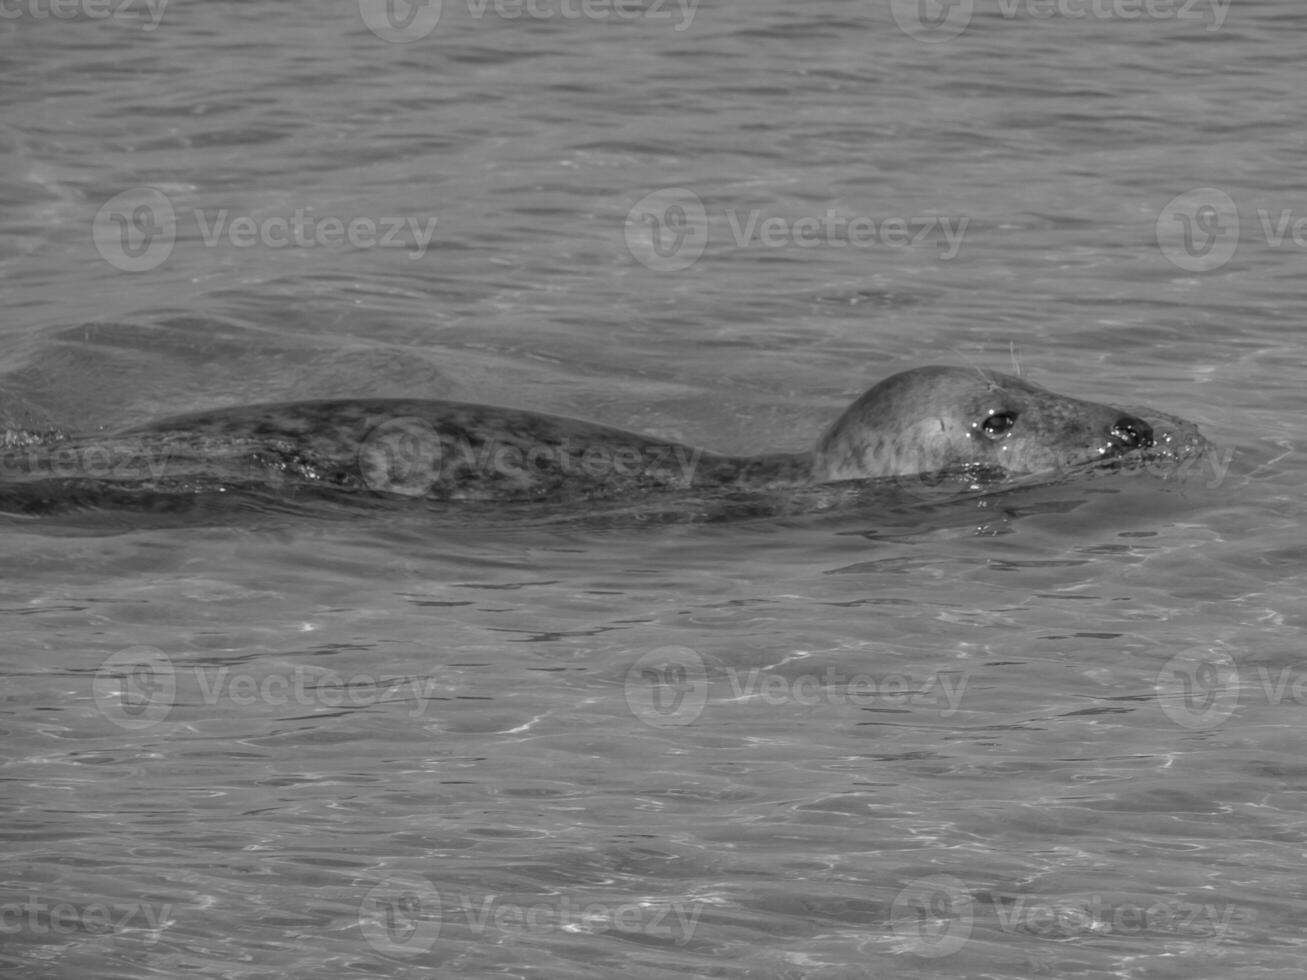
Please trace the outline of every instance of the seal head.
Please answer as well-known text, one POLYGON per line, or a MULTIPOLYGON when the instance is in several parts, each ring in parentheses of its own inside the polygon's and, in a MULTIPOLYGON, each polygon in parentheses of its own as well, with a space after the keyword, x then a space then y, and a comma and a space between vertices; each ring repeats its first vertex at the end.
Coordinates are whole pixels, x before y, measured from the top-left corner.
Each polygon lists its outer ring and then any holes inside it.
POLYGON ((1061 396, 1019 377, 990 371, 934 366, 897 373, 868 390, 820 438, 813 458, 813 478, 825 482, 931 473, 957 473, 981 477, 1036 474, 1107 461, 1134 450, 1149 449, 1155 444, 1152 426, 1139 417, 1106 405, 1061 396))

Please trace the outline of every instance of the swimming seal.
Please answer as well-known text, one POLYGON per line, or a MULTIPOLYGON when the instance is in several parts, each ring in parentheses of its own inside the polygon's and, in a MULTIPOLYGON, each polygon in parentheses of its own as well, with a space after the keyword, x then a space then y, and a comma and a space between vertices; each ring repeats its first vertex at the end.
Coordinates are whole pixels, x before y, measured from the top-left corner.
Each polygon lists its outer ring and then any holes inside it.
POLYGON ((98 489, 120 500, 124 494, 187 495, 248 490, 281 492, 307 488, 395 495, 442 501, 573 500, 685 489, 776 490, 931 473, 955 477, 973 486, 1020 475, 1052 473, 1160 452, 1177 458, 1206 444, 1194 427, 1177 419, 1163 438, 1145 418, 1109 406, 1061 396, 1019 377, 989 371, 934 366, 905 371, 880 382, 853 403, 809 451, 740 457, 717 454, 590 422, 515 409, 437 400, 374 399, 265 404, 186 414, 106 437, 19 437, 12 434, 0 460, 0 490, 24 487, 37 497, 98 489))

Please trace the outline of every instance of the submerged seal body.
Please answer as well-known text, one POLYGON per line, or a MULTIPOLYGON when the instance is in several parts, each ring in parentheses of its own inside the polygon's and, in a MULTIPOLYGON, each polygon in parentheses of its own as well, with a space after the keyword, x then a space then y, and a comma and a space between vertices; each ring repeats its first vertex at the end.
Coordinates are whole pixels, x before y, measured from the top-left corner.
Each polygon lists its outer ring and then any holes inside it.
MULTIPOLYGON (((821 436, 811 451, 742 457, 722 455, 589 422, 528 411, 438 400, 372 399, 265 404, 181 415, 105 437, 14 440, 3 453, 0 490, 23 486, 38 494, 57 494, 60 488, 125 493, 176 494, 308 488, 377 493, 441 500, 568 500, 687 489, 772 490, 932 473, 975 483, 1121 460, 1160 449, 1154 425, 1137 414, 1058 395, 1021 378, 995 372, 945 367, 924 367, 894 375, 868 390, 821 436)), ((1204 442, 1192 426, 1180 438, 1169 432, 1160 448, 1173 455, 1192 452, 1204 442)))

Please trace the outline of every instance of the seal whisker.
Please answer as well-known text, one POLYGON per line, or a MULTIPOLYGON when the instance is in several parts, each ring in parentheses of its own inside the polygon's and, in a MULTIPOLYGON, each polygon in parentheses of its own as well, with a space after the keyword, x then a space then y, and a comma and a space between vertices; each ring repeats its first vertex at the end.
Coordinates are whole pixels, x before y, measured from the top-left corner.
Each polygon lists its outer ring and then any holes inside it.
POLYGON ((997 383, 992 372, 988 372, 970 359, 961 348, 954 347, 953 351, 967 366, 978 375, 988 391, 997 391, 1001 390, 1001 386, 997 383))

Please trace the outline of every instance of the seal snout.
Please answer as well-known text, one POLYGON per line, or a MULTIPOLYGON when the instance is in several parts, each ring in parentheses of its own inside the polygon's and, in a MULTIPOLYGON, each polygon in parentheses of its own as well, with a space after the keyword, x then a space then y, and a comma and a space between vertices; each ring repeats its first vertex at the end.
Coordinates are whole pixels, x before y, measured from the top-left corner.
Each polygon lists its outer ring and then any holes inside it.
POLYGON ((1122 415, 1112 425, 1109 431, 1109 440, 1112 451, 1123 452, 1139 448, 1151 448, 1154 444, 1154 436, 1152 427, 1142 419, 1131 415, 1122 415))

